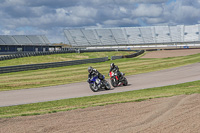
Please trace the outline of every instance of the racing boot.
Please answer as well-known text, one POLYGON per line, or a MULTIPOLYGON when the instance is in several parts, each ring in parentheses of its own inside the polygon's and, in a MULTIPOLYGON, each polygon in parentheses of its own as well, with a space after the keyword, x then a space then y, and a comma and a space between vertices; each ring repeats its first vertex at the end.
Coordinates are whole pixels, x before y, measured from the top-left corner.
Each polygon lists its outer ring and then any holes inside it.
POLYGON ((122 84, 122 82, 120 82, 119 81, 118 86, 121 86, 122 84))

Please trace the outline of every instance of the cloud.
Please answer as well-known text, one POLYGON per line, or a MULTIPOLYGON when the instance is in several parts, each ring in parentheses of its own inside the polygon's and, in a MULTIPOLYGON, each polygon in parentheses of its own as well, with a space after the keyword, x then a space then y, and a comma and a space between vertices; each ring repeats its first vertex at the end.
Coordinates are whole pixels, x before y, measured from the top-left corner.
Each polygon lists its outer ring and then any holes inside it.
POLYGON ((0 26, 0 34, 44 34, 48 37, 51 42, 56 42, 54 41, 63 42, 64 40, 63 33, 63 29, 67 27, 112 27, 143 26, 160 25, 164 25, 195 24, 200 23, 200 0, 133 0, 68 0, 5 0, 1 0, 0 9, 0 19, 1 17, 0 26))
POLYGON ((160 17, 158 16, 162 15, 163 8, 159 5, 151 4, 140 4, 137 9, 133 10, 132 13, 134 16, 141 17, 160 17))
POLYGON ((166 21, 173 21, 173 23, 178 24, 184 24, 186 25, 197 24, 200 19, 200 15, 199 17, 200 11, 200 2, 198 0, 194 0, 192 1, 188 0, 180 1, 182 0, 177 0, 167 7, 164 13, 164 18, 165 16, 166 21))

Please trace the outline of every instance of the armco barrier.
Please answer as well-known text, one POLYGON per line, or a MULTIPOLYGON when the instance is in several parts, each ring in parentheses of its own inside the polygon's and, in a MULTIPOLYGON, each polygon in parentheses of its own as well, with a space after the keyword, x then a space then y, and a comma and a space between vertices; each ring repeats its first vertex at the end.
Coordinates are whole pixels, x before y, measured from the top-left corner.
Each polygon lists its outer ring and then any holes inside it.
POLYGON ((62 62, 46 63, 38 64, 22 65, 14 66, 0 67, 0 74, 3 73, 17 72, 21 71, 34 70, 48 68, 58 67, 67 66, 82 64, 93 63, 103 62, 108 61, 108 57, 104 57, 102 58, 98 58, 88 59, 82 60, 66 61, 62 62))

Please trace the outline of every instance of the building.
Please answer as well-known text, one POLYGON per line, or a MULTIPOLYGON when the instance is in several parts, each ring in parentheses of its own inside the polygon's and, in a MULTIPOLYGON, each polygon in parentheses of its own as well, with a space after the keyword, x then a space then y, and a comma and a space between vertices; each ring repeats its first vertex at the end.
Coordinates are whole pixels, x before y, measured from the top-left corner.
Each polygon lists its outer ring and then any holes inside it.
POLYGON ((46 36, 42 35, 0 35, 0 52, 29 52, 46 51, 53 51, 59 46, 53 46, 49 41, 46 36))

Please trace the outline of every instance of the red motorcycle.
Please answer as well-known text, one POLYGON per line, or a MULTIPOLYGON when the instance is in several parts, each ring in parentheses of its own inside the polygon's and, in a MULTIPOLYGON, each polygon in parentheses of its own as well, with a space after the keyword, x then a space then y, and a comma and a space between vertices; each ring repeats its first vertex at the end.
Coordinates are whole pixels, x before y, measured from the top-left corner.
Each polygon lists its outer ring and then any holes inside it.
POLYGON ((112 86, 115 87, 123 85, 123 86, 127 86, 128 85, 128 81, 127 80, 124 76, 126 74, 122 73, 121 72, 122 78, 119 82, 119 78, 117 74, 117 73, 110 72, 109 74, 112 86))

